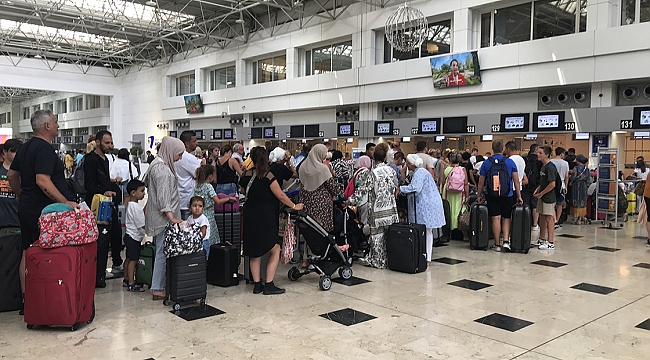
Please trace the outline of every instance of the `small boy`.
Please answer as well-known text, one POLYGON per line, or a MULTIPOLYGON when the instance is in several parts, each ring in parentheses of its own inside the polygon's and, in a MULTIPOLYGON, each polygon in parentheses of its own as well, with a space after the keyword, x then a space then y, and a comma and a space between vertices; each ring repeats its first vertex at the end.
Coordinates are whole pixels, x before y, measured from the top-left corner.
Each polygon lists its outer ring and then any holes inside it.
POLYGON ((137 292, 141 292, 146 291, 140 286, 135 283, 135 267, 139 260, 141 244, 145 234, 145 219, 144 212, 141 206, 138 202, 144 198, 145 194, 145 184, 139 180, 135 179, 128 182, 126 189, 131 199, 126 210, 126 232, 124 236, 124 242, 126 249, 126 259, 124 263, 124 283, 128 291, 137 292))
POLYGON ((187 223, 190 225, 198 224, 201 229, 201 233, 203 241, 203 247, 206 253, 206 259, 209 257, 210 245, 208 240, 210 236, 210 228, 208 219, 203 213, 205 202, 202 196, 193 196, 190 200, 189 209, 190 207, 191 216, 187 219, 187 223))

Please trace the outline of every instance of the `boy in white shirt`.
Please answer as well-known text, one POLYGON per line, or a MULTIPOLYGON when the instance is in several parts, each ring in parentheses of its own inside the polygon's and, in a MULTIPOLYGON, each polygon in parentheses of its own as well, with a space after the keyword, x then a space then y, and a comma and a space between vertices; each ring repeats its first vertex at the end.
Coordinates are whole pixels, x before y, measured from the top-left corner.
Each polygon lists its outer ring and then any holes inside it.
POLYGON ((126 188, 131 200, 126 209, 126 232, 123 239, 126 249, 126 259, 124 263, 124 283, 128 291, 137 292, 141 292, 146 291, 135 283, 135 267, 139 260, 142 239, 144 238, 145 232, 145 217, 143 209, 138 202, 144 198, 145 192, 145 185, 140 181, 135 179, 128 182, 126 188))
POLYGON ((210 228, 209 223, 207 217, 203 215, 203 211, 205 204, 203 197, 199 196, 193 196, 190 200, 189 205, 189 209, 191 214, 186 221, 190 225, 198 224, 201 229, 201 233, 203 241, 203 247, 206 253, 206 260, 209 256, 210 246, 208 239, 210 235, 210 228))

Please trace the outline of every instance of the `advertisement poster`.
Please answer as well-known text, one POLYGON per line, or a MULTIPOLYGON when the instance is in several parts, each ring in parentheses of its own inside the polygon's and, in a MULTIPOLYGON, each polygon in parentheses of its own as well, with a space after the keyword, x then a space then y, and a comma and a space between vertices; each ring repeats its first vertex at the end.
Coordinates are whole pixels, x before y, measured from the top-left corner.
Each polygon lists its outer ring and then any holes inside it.
POLYGON ((598 152, 598 148, 601 147, 608 147, 609 145, 609 135, 593 135, 592 138, 592 154, 596 154, 598 152))
POLYGON ((434 57, 430 59, 430 65, 434 84, 434 88, 444 88, 481 84, 479 61, 477 51, 456 54, 434 57))

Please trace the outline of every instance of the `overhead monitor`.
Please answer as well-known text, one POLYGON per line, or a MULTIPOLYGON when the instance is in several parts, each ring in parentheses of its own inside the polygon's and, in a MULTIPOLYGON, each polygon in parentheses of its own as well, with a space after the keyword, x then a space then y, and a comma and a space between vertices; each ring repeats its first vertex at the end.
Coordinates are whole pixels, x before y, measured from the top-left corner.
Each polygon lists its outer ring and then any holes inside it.
POLYGON ((222 133, 223 135, 222 129, 213 129, 213 139, 216 140, 221 140, 222 138, 222 133))
POLYGON ((418 134, 440 134, 441 127, 440 125, 441 119, 439 118, 419 118, 418 134))
POLYGON ((224 129, 223 132, 223 139, 229 140, 234 139, 234 130, 232 129, 224 129))
POLYGON ((203 113, 204 111, 203 103, 202 102, 201 97, 198 93, 194 95, 188 95, 184 96, 184 100, 187 114, 194 114, 203 113))
POLYGON ((176 131, 169 131, 168 134, 168 136, 175 138, 179 137, 178 136, 178 132, 176 131))
POLYGON ((443 118, 443 134, 462 134, 467 133, 467 122, 468 120, 466 116, 461 117, 447 117, 443 118))
POLYGON ((304 125, 295 125, 290 127, 290 137, 293 138, 301 138, 305 136, 304 127, 304 125))
POLYGON ((263 134, 263 138, 266 139, 274 139, 275 137, 275 127, 264 127, 263 130, 264 130, 263 134))
POLYGON ((251 139, 262 139, 263 137, 263 129, 260 127, 253 127, 255 128, 251 128, 251 139))
POLYGON ((530 125, 530 114, 526 113, 522 113, 520 114, 501 114, 500 123, 500 132, 525 132, 529 131, 530 125))
POLYGON ((316 125, 305 125, 305 135, 303 136, 310 138, 314 138, 319 137, 319 135, 320 129, 318 124, 314 124, 316 125))
POLYGON ((199 140, 203 139, 203 130, 194 130, 196 135, 196 139, 199 140))
POLYGON ((354 123, 339 123, 337 127, 337 136, 341 137, 352 136, 354 131, 354 123))
POLYGON ((565 127, 564 123, 565 121, 565 111, 560 111, 557 112, 534 113, 533 118, 533 131, 564 131, 565 127))
POLYGON ((375 136, 381 136, 392 135, 393 133, 393 123, 392 119, 391 121, 382 120, 380 121, 375 121, 375 136))
POLYGON ((635 107, 633 110, 633 128, 639 128, 650 127, 650 107, 635 107))

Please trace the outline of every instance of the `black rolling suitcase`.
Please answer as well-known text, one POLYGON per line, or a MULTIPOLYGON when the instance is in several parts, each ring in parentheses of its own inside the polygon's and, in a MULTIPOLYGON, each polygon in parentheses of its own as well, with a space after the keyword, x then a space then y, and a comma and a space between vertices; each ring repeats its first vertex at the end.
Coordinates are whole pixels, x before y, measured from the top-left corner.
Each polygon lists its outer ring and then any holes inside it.
POLYGON ((470 228, 469 237, 470 247, 472 250, 477 249, 487 250, 489 243, 489 223, 490 219, 488 215, 488 210, 486 206, 481 204, 475 204, 471 207, 470 220, 470 228))
MULTIPOLYGON (((396 223, 389 226, 386 242, 387 260, 388 268, 394 271, 409 273, 419 273, 427 270, 427 263, 426 258, 427 254, 426 243, 426 226, 421 224, 411 223, 396 223)), ((414 219, 417 221, 417 214, 414 219)))
POLYGON ((451 238, 451 214, 450 205, 448 201, 449 200, 443 199, 442 201, 443 205, 443 209, 445 218, 446 225, 442 228, 443 235, 441 239, 444 241, 449 242, 451 238))
POLYGON ((240 211, 235 209, 235 203, 231 202, 227 202, 222 207, 224 211, 215 212, 215 220, 218 230, 221 242, 223 243, 227 241, 241 249, 241 236, 242 216, 240 211))
POLYGON ((207 263, 207 282, 212 285, 226 287, 239 285, 238 272, 240 257, 240 252, 238 247, 224 244, 215 244, 210 247, 210 254, 207 263))
POLYGON ((512 226, 510 239, 511 251, 514 252, 519 252, 528 253, 531 241, 531 231, 532 225, 531 208, 527 205, 518 205, 514 207, 512 214, 512 226))
POLYGON ((202 250, 195 253, 177 256, 167 259, 167 282, 166 286, 167 294, 167 299, 164 300, 164 304, 168 305, 170 300, 174 302, 174 310, 180 310, 181 303, 200 300, 202 305, 204 305, 207 297, 206 270, 206 260, 205 251, 202 250))
POLYGON ((0 230, 0 312, 5 311, 13 311, 21 309, 22 299, 22 294, 19 275, 19 267, 22 256, 22 246, 20 229, 16 228, 4 228, 0 230))

